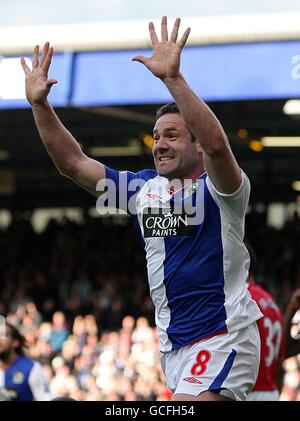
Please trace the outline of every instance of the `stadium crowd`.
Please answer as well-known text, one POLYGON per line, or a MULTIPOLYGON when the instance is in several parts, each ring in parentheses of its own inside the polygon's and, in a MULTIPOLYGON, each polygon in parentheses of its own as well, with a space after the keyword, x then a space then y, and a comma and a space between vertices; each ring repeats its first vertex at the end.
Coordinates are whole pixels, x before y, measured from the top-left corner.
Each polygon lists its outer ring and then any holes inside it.
MULTIPOLYGON (((80 400, 170 400, 171 392, 167 389, 160 365, 158 339, 154 325, 154 310, 149 294, 143 253, 128 218, 86 218, 84 225, 66 219, 60 223, 52 219, 41 234, 34 231, 29 218, 20 217, 16 214, 10 226, 0 232, 0 314, 5 315, 10 323, 16 325, 26 338, 29 356, 39 361, 42 365, 53 396, 68 396, 80 400)), ((280 231, 266 225, 266 214, 252 212, 247 216, 246 225, 247 236, 258 254, 258 280, 269 290, 284 312, 293 290, 300 287, 300 220, 296 214, 280 231)), ((284 361, 285 374, 281 400, 300 400, 300 355, 284 361)))

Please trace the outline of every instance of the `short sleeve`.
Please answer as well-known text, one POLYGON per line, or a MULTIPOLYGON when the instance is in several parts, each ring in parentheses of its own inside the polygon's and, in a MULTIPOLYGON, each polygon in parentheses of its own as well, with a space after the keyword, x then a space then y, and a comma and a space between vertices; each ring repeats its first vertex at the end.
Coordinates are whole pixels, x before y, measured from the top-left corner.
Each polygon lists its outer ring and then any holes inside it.
POLYGON ((208 175, 206 181, 207 186, 210 193, 214 200, 217 204, 223 211, 226 214, 227 218, 233 222, 239 222, 244 219, 249 201, 250 193, 250 183, 248 178, 245 173, 241 171, 242 176, 242 180, 240 185, 238 189, 234 192, 230 194, 225 194, 218 191, 213 184, 208 175))
MULTIPOLYGON (((146 182, 148 180, 156 176, 156 172, 153 170, 144 170, 136 173, 128 171, 121 171, 115 170, 109 167, 105 166, 106 175, 106 179, 102 181, 105 185, 105 200, 103 205, 122 210, 131 215, 136 215, 136 198, 139 192, 146 182)), ((97 205, 99 200, 103 202, 104 199, 100 197, 97 202, 97 205)))

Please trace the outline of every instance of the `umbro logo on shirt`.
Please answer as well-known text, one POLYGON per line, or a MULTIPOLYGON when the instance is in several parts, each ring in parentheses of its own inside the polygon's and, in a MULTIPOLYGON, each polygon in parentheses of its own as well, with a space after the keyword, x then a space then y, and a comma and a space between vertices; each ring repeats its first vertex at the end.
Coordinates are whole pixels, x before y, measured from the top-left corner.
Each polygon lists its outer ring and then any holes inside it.
POLYGON ((156 237, 181 236, 191 236, 194 230, 194 226, 189 224, 189 218, 187 214, 183 212, 179 214, 175 213, 172 213, 170 209, 164 208, 145 208, 143 214, 143 220, 144 236, 145 238, 156 237))
POLYGON ((203 383, 199 380, 193 377, 186 377, 188 378, 185 378, 182 380, 192 383, 202 384, 203 383))
POLYGON ((154 200, 160 199, 161 201, 162 199, 163 198, 159 195, 155 193, 147 193, 147 196, 154 200))

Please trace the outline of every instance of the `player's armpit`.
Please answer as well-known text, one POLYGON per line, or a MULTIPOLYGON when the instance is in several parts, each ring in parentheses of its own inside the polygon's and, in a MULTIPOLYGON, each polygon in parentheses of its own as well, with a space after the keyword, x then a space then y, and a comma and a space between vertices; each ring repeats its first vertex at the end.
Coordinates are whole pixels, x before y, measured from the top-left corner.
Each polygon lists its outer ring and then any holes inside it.
POLYGON ((243 220, 245 216, 249 200, 250 192, 250 183, 248 178, 244 172, 239 169, 241 173, 241 183, 238 189, 234 193, 230 194, 226 194, 218 191, 209 176, 207 177, 206 182, 210 193, 218 205, 220 207, 231 223, 239 222, 243 220))

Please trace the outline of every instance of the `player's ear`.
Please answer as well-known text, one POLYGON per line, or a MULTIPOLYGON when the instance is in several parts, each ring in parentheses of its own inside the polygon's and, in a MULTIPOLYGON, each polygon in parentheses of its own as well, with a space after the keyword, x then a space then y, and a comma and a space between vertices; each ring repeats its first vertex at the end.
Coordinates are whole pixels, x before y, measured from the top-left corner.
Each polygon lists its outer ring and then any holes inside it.
POLYGON ((203 151, 203 149, 198 139, 195 139, 195 143, 197 151, 197 152, 202 153, 203 151))

